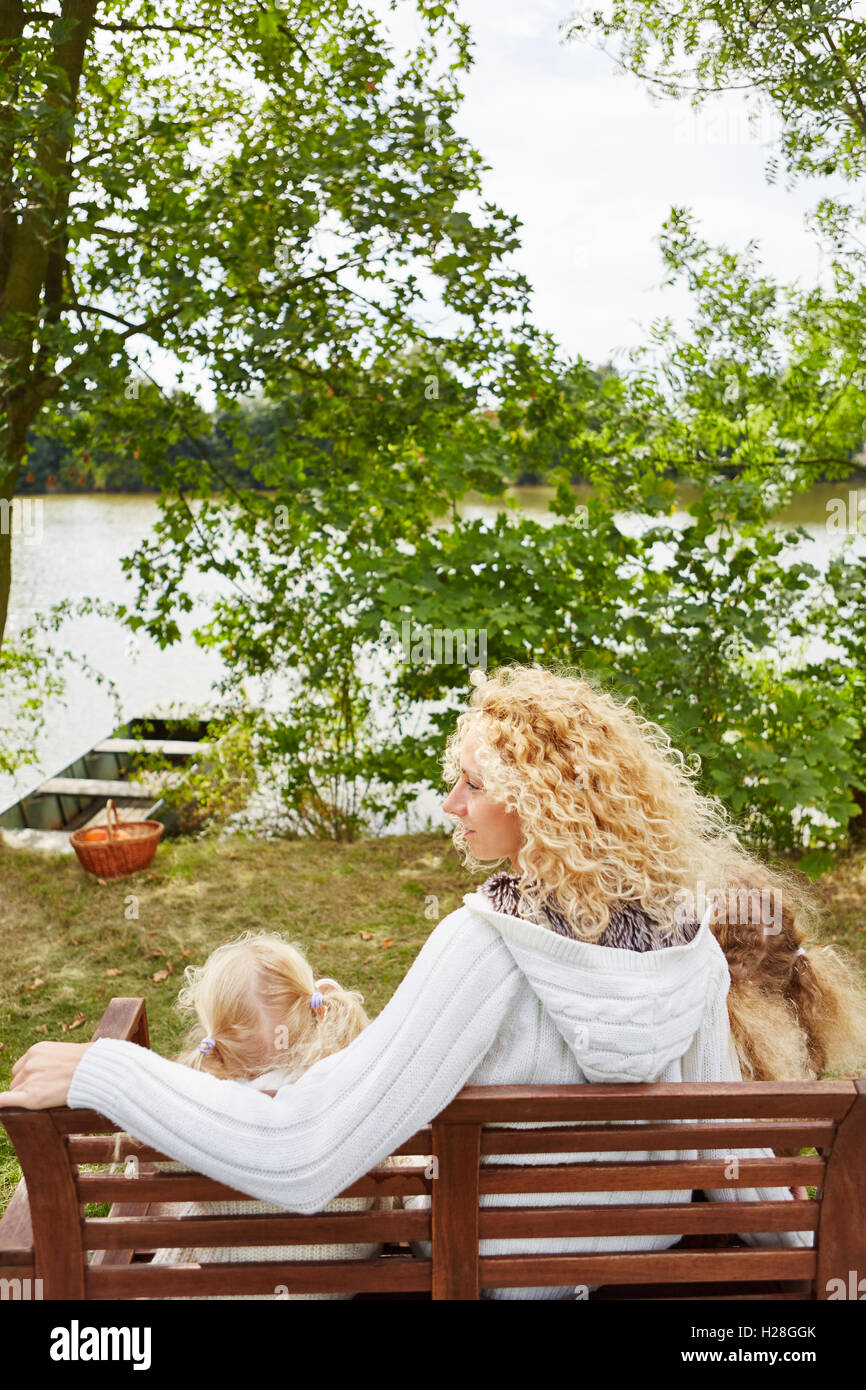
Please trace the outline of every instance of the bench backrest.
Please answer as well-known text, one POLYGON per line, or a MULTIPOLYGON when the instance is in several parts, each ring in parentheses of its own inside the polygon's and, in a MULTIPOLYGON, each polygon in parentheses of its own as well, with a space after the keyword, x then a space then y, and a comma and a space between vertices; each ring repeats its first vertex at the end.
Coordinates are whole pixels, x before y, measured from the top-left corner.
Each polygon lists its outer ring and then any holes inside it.
MULTIPOLYGON (((30 1203, 36 1275, 46 1299, 122 1299, 245 1294, 359 1292, 432 1294, 437 1299, 476 1299, 485 1288, 604 1285, 614 1296, 725 1297, 807 1298, 853 1297, 866 1268, 866 1083, 846 1082, 470 1087, 396 1153, 419 1156, 415 1163, 378 1167, 340 1195, 347 1197, 429 1195, 426 1209, 180 1217, 174 1204, 251 1199, 201 1175, 155 1170, 165 1156, 122 1137, 104 1116, 86 1110, 2 1111, 2 1117, 19 1155, 30 1203), (672 1249, 641 1252, 479 1255, 479 1241, 647 1234, 715 1235, 794 1229, 815 1231, 814 1249, 672 1249), (430 1241, 432 1256, 334 1260, 153 1265, 141 1254, 160 1248, 336 1245, 430 1241), (815 1185, 818 1199, 811 1202, 692 1202, 691 1190, 815 1185), (681 1203, 618 1204, 601 1196, 590 1204, 539 1207, 524 1200, 527 1194, 680 1191, 681 1203), (735 1152, 765 1146, 775 1152, 772 1159, 684 1159, 683 1150, 735 1152), (670 1152, 669 1158, 623 1162, 622 1152, 670 1152), (549 1162, 519 1163, 520 1154, 549 1155, 549 1162), (483 1205, 490 1194, 505 1194, 507 1205, 483 1205), (562 1154, 591 1154, 589 1161, 557 1161, 562 1154), (93 1213, 91 1204, 112 1204, 109 1215, 93 1213), (490 1155, 516 1157, 517 1161, 490 1162, 490 1155)), ((94 1036, 120 1037, 148 1045, 144 1000, 113 1000, 94 1036)))

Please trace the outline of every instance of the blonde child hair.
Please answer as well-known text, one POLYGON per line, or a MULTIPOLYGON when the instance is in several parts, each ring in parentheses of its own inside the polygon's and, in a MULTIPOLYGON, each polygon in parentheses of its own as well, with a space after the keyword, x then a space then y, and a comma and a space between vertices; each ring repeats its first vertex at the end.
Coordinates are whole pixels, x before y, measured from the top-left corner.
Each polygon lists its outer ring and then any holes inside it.
MULTIPOLYGON (((214 950, 202 967, 188 967, 176 1006, 192 1019, 177 1061, 220 1078, 255 1082, 275 1071, 274 1087, 298 1078, 319 1060, 347 1047, 370 1022, 363 1008, 363 996, 329 978, 317 978, 302 949, 271 932, 247 932, 214 950)), ((153 1264, 235 1262, 266 1259, 295 1261, 368 1259, 382 1252, 379 1241, 352 1245, 212 1248, 156 1251, 153 1264)), ((225 1202, 189 1203, 183 1209, 183 1215, 238 1215, 281 1211, 275 1204, 233 1199, 225 1202)), ((399 1199, 388 1197, 336 1198, 324 1208, 328 1212, 392 1211, 399 1199)), ((346 1300, 352 1294, 290 1294, 291 1300, 346 1300)), ((186 1171, 181 1164, 170 1163, 165 1171, 186 1171)))
POLYGON ((319 1060, 349 1045, 369 1023, 360 992, 345 989, 332 979, 316 977, 302 950, 272 932, 248 932, 214 950, 202 967, 188 967, 176 1006, 183 1012, 194 1016, 177 1061, 225 1079, 253 1078, 278 1069, 288 1082, 300 1076, 319 1060))
MULTIPOLYGON (((623 902, 639 902, 662 943, 680 926, 684 901, 696 902, 700 889, 712 905, 711 926, 727 958, 731 979, 727 1010, 744 1080, 799 1080, 846 1073, 862 1075, 866 1059, 866 992, 857 970, 843 951, 820 941, 820 907, 804 875, 764 863, 744 849, 724 805, 696 789, 700 760, 687 762, 665 731, 591 680, 537 666, 513 664, 491 674, 472 672, 473 693, 445 747, 445 779, 453 785, 460 777, 460 745, 470 728, 479 736, 475 755, 489 796, 518 812, 524 838, 517 855, 518 887, 530 915, 553 903, 580 939, 595 942, 608 925, 612 908, 623 902), (737 901, 771 896, 777 905, 772 932, 752 911, 728 913, 732 892, 737 901)), ((452 838, 469 869, 490 868, 474 858, 461 825, 452 838)))

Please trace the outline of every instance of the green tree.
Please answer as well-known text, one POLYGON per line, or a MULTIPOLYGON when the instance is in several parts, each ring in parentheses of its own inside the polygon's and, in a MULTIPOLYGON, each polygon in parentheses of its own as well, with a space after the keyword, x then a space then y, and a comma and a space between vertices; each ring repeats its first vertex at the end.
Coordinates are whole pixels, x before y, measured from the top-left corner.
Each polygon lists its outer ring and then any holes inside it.
POLYGON ((822 175, 839 172, 852 179, 866 172, 866 26, 857 0, 786 0, 783 4, 752 0, 612 0, 604 10, 587 4, 562 25, 565 38, 604 45, 620 67, 643 80, 657 97, 688 98, 696 108, 721 91, 740 90, 756 106, 769 106, 779 117, 782 151, 790 174, 822 175))
MULTIPOLYGON (((33 423, 51 433, 55 419, 78 458, 135 439, 144 471, 158 472, 166 449, 200 430, 193 403, 182 391, 145 393, 139 388, 148 350, 208 373, 231 436, 240 398, 266 383, 271 398, 294 402, 270 466, 275 474, 300 480, 324 463, 345 469, 340 450, 356 432, 385 446, 404 433, 426 398, 407 394, 418 378, 388 386, 371 380, 371 365, 392 358, 438 312, 454 329, 427 346, 449 356, 458 374, 490 360, 499 314, 523 313, 526 285, 503 260, 516 243, 516 224, 481 196, 481 157, 454 129, 459 75, 469 63, 468 36, 451 3, 417 0, 420 40, 406 55, 395 55, 380 20, 357 0, 251 0, 227 7, 209 1, 63 0, 57 16, 22 0, 3 0, 0 15, 0 499, 12 499, 33 423)), ((173 479, 174 496, 188 512, 188 496, 210 491, 215 472, 204 448, 173 479)), ((0 534, 0 639, 5 627, 10 579, 10 534, 0 534)), ((238 434, 232 439, 243 464, 253 446, 238 434)))

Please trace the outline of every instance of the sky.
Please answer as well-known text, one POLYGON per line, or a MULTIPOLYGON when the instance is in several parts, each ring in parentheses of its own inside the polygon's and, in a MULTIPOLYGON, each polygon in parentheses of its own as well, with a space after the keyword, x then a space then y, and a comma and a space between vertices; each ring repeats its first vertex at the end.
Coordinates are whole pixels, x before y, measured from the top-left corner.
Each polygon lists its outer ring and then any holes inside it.
MULTIPOLYGON (((765 270, 774 279, 812 284, 821 277, 821 253, 804 217, 826 193, 853 191, 840 180, 806 181, 789 190, 784 174, 771 186, 764 171, 779 134, 776 119, 768 109, 752 127, 748 99, 741 92, 725 94, 695 113, 687 101, 653 100, 641 80, 618 72, 613 59, 586 43, 561 41, 560 27, 575 9, 567 0, 459 0, 460 17, 471 26, 475 64, 461 79, 466 98, 455 123, 490 166, 484 177, 484 196, 520 219, 522 246, 513 261, 533 286, 532 309, 537 326, 552 333, 567 354, 627 369, 627 350, 646 341, 652 319, 665 315, 685 329, 691 300, 684 286, 659 287, 665 270, 656 238, 672 206, 691 208, 703 239, 737 251, 756 238, 765 270)), ((367 0, 388 28, 398 52, 427 37, 411 0, 400 0, 393 14, 388 0, 367 0)), ((166 386, 177 376, 174 360, 137 340, 140 357, 166 386)), ((207 408, 214 397, 204 372, 192 366, 183 376, 207 408)), ((445 328, 449 317, 438 311, 429 316, 434 327, 445 328)))
POLYGON ((699 220, 698 232, 712 244, 725 243, 735 250, 757 237, 766 270, 779 279, 812 282, 820 275, 820 254, 804 223, 804 213, 839 183, 811 181, 787 191, 783 178, 769 186, 764 171, 778 128, 769 111, 752 130, 748 121, 749 104, 742 93, 727 94, 696 114, 687 101, 654 103, 640 79, 618 73, 613 59, 584 43, 563 44, 557 29, 575 8, 563 0, 461 0, 461 16, 472 26, 476 61, 464 83, 466 98, 459 124, 490 165, 485 188, 492 199, 521 218, 523 250, 515 260, 533 285, 535 319, 568 349, 598 363, 645 339, 647 325, 660 313, 681 321, 688 309, 688 294, 678 288, 656 289, 664 271, 656 238, 672 205, 690 207, 699 220))

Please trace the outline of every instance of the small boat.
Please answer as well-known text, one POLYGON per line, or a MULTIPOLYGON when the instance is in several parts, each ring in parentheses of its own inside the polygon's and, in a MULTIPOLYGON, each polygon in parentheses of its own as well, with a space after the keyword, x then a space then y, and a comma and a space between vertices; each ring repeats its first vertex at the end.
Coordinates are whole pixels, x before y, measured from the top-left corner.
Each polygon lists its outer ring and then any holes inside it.
POLYGON ((171 801, 171 790, 182 778, 185 770, 209 751, 206 720, 144 717, 131 720, 0 814, 0 838, 11 847, 73 853, 68 837, 72 831, 106 823, 106 802, 114 800, 120 820, 157 820, 166 826, 166 835, 176 828, 179 816, 171 801), (171 764, 167 771, 135 773, 136 757, 158 754, 171 764))

